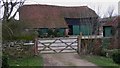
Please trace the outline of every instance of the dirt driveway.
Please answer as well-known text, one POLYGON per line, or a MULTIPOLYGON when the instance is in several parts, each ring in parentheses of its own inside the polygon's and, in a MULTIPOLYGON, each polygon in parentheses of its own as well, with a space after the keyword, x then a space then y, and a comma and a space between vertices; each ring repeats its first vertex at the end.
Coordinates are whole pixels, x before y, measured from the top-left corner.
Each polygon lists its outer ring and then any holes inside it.
POLYGON ((42 55, 44 62, 44 66, 96 66, 96 65, 92 63, 82 59, 80 59, 80 55, 79 57, 77 53, 60 53, 58 54, 44 54, 42 55))

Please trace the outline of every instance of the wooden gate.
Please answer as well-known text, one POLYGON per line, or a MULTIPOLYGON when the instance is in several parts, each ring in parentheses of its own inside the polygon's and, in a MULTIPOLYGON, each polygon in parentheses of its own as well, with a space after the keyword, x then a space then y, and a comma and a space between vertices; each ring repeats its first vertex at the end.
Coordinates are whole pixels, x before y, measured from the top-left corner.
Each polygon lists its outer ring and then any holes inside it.
POLYGON ((61 53, 66 52, 64 53, 69 52, 77 52, 77 47, 78 43, 77 42, 77 38, 48 38, 50 39, 46 38, 48 39, 38 39, 38 49, 39 53, 61 53))

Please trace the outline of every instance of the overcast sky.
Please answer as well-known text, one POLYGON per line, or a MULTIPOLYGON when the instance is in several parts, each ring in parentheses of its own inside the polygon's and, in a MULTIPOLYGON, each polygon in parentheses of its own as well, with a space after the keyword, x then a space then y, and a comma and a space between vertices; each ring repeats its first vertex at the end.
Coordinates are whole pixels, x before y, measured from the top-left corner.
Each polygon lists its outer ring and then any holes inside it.
MULTIPOLYGON (((118 3, 120 0, 26 0, 25 4, 43 4, 52 5, 67 6, 87 6, 92 9, 96 11, 97 14, 98 12, 101 17, 105 17, 108 16, 108 10, 110 10, 110 7, 114 8, 114 12, 113 15, 118 15, 118 3), (99 8, 99 13, 98 10, 98 6, 99 8)), ((18 19, 19 15, 18 17, 18 14, 16 18, 18 19)))

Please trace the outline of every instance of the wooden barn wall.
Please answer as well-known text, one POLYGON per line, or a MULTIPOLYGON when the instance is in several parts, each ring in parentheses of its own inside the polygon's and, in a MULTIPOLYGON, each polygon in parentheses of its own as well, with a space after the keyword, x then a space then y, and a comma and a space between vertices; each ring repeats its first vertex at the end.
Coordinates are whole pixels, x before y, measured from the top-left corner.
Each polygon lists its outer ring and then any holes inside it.
POLYGON ((91 26, 87 25, 81 25, 80 28, 80 32, 82 32, 84 36, 85 35, 91 35, 92 33, 91 29, 92 30, 93 29, 89 27, 91 26))
POLYGON ((80 26, 78 25, 74 25, 73 28, 73 35, 79 35, 80 33, 80 26))
POLYGON ((88 35, 92 34, 94 30, 92 29, 96 28, 97 19, 95 18, 65 18, 65 22, 66 21, 68 25, 72 25, 73 35, 79 35, 81 31, 83 34, 84 35, 88 35))

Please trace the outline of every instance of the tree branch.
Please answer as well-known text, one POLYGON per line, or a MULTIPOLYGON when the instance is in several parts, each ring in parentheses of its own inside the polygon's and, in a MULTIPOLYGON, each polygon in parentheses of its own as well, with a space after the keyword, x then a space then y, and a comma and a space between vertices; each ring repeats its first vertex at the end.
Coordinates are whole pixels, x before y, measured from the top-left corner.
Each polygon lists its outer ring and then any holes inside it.
POLYGON ((18 3, 20 4, 19 7, 11 18, 14 18, 16 15, 20 7, 24 4, 25 0, 23 2, 22 0, 18 3))
POLYGON ((7 1, 9 0, 6 0, 6 2, 3 0, 2 1, 3 3, 2 7, 4 7, 3 21, 6 21, 10 20, 10 19, 15 17, 17 13, 19 8, 23 5, 26 0, 18 0, 20 1, 16 0, 14 1, 16 2, 12 2, 15 0, 10 0, 10 2, 7 1), (14 8, 17 10, 13 13, 14 9, 14 8), (17 6, 19 7, 15 8, 17 6), (13 16, 11 15, 13 14, 13 16))

